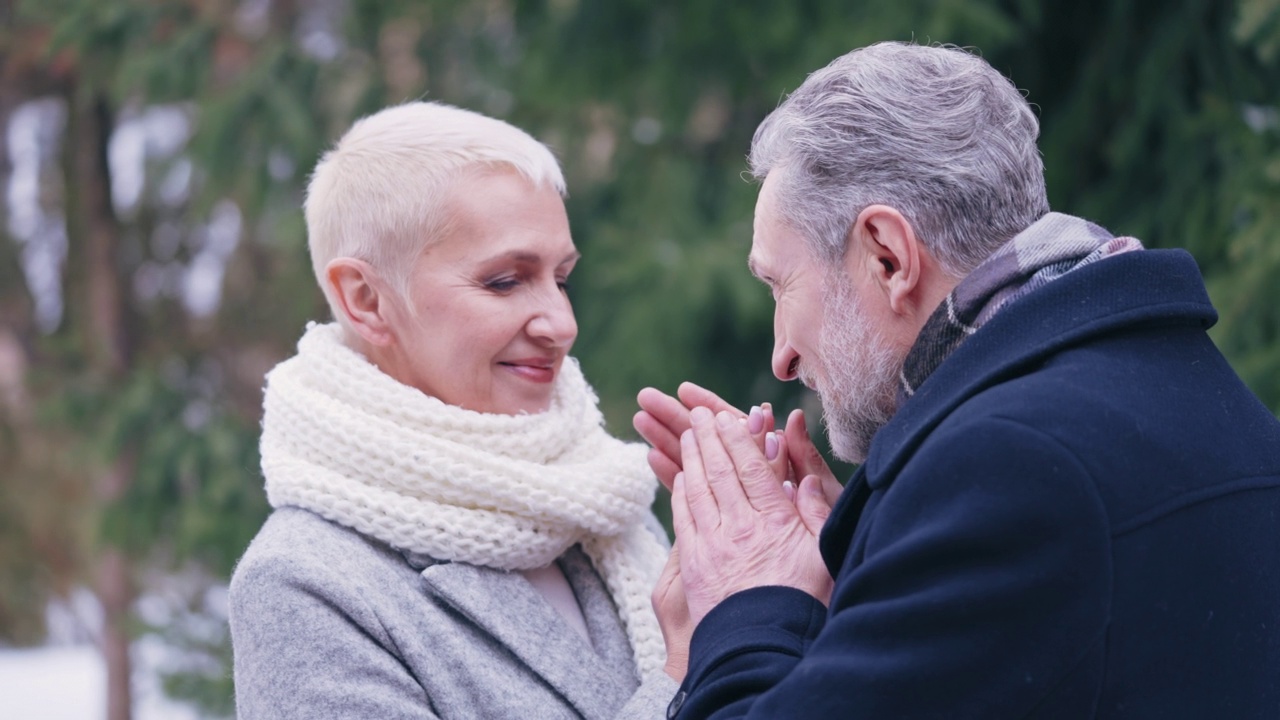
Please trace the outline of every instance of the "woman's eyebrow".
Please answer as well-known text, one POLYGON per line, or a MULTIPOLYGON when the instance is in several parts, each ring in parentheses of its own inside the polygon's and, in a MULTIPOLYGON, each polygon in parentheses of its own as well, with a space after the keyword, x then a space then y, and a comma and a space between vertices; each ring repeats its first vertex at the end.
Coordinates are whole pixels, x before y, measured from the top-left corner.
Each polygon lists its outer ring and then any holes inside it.
POLYGON ((511 261, 529 264, 541 262, 542 258, 538 254, 522 250, 511 250, 505 252, 497 253, 491 256, 484 258, 481 262, 486 264, 498 261, 511 261))
MULTIPOLYGON (((502 260, 508 260, 523 263, 535 264, 543 261, 542 256, 536 253, 522 250, 511 250, 506 252, 496 254, 485 259, 481 262, 487 263, 502 260)), ((582 257, 580 251, 574 250, 563 258, 557 265, 562 265, 579 260, 582 257)))

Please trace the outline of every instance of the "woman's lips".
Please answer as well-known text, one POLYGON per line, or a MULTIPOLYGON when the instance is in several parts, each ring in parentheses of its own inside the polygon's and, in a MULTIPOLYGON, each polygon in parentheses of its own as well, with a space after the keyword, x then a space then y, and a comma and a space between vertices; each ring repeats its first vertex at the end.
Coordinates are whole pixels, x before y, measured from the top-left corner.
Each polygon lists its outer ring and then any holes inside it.
POLYGON ((543 359, 520 359, 522 360, 500 361, 498 364, 519 377, 537 383, 551 383, 556 377, 555 361, 543 359))

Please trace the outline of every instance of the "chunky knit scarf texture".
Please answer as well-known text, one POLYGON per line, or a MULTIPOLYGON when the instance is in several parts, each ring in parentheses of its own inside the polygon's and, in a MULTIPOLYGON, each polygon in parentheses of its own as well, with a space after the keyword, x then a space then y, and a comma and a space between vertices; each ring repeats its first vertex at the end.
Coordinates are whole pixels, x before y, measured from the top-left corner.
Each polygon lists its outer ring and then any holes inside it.
POLYGON ((1011 303, 1072 271, 1117 254, 1144 249, 1139 240, 1131 237, 1115 237, 1105 229, 1084 219, 1059 213, 1049 213, 1001 247, 958 284, 929 318, 908 355, 902 371, 899 404, 912 395, 937 367, 969 337, 1011 303))
POLYGON ((664 644, 649 597, 665 562, 666 550, 645 524, 657 485, 642 446, 625 443, 606 434, 596 398, 573 358, 564 361, 548 412, 510 416, 474 412, 446 404, 393 379, 344 344, 337 324, 311 325, 298 344, 298 354, 275 367, 267 376, 261 454, 268 499, 273 507, 298 506, 403 550, 501 570, 520 570, 547 566, 578 542, 606 583, 626 629, 641 678, 662 670, 665 660, 664 644))

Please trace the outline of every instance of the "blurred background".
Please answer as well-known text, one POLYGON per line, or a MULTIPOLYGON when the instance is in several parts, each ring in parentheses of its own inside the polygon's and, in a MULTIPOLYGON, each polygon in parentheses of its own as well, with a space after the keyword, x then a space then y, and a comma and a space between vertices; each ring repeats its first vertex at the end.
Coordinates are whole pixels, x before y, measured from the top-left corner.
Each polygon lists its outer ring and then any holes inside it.
POLYGON ((750 138, 758 122, 810 72, 853 47, 887 39, 972 46, 1027 93, 1040 117, 1051 204, 1154 246, 1187 248, 1199 261, 1222 317, 1212 335, 1238 371, 1274 412, 1280 402, 1280 0, 471 0, 7 0, 0 2, 0 183, 0 714, 7 718, 217 718, 233 714, 224 586, 234 562, 267 514, 256 452, 263 374, 291 352, 307 321, 327 316, 311 275, 300 206, 305 181, 319 154, 359 116, 409 99, 437 99, 506 119, 551 145, 566 169, 572 230, 584 256, 571 290, 581 329, 575 352, 601 396, 612 431, 630 437, 636 390, 694 379, 740 404, 770 400, 784 410, 815 403, 769 373, 772 300, 745 270, 756 188, 743 178, 750 138))

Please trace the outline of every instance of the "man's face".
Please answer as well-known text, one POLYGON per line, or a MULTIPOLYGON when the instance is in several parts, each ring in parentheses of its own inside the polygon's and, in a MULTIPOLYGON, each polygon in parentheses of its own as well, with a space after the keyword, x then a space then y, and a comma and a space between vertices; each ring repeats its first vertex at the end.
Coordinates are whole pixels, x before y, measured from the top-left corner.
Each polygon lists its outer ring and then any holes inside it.
POLYGON ((782 221, 776 207, 776 182, 772 174, 766 177, 757 202, 752 250, 749 260, 752 273, 768 285, 775 300, 773 372, 783 382, 797 378, 820 395, 824 413, 824 420, 835 455, 851 462, 863 462, 874 433, 892 417, 902 359, 876 326, 876 315, 860 302, 855 287, 857 279, 844 269, 858 266, 857 261, 829 268, 814 259, 801 235, 782 221))

